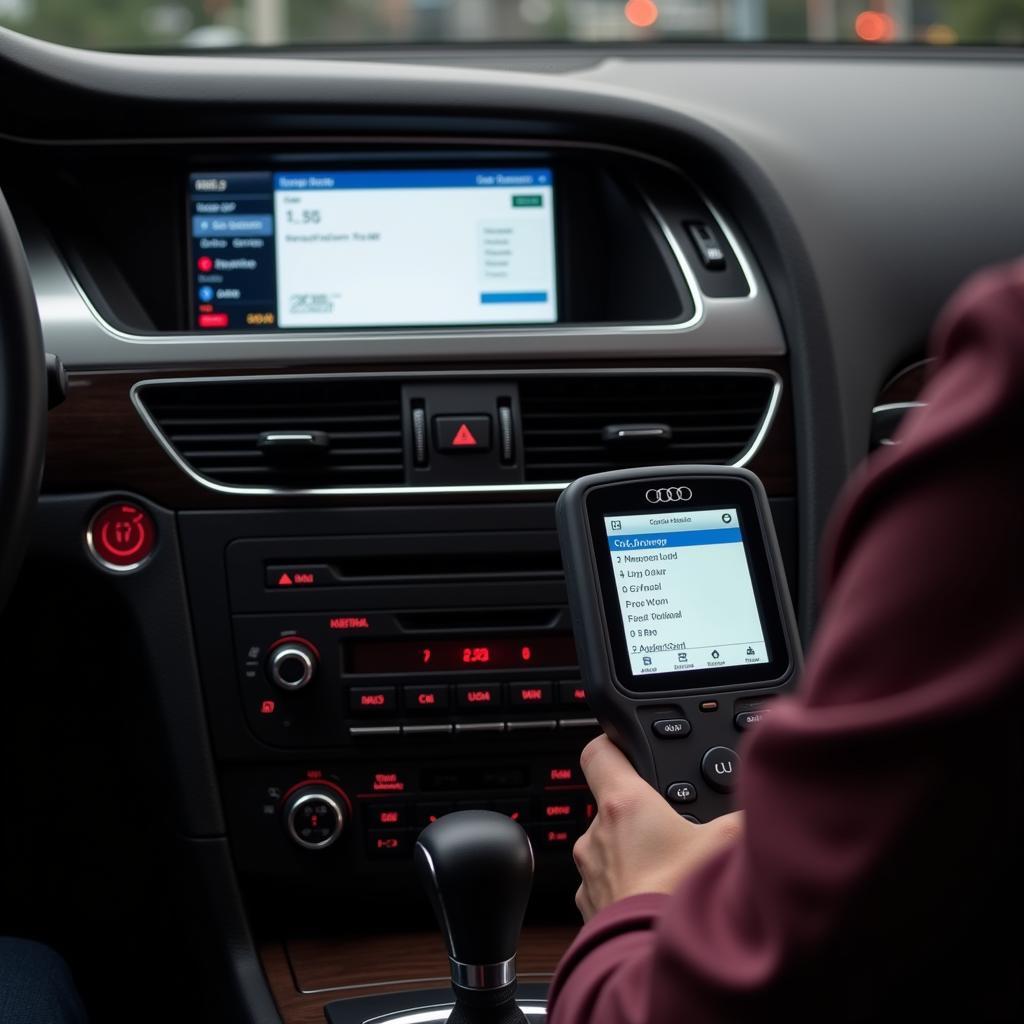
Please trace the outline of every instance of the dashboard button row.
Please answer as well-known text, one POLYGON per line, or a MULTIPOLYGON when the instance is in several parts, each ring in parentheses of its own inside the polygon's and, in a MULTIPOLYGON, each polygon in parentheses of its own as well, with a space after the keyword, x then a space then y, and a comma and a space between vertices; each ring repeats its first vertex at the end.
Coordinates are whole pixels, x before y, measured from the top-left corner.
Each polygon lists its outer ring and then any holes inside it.
POLYGON ((570 718, 504 721, 499 720, 450 723, 394 725, 354 725, 349 727, 350 736, 358 737, 409 736, 407 737, 467 734, 532 731, 552 731, 557 728, 568 729, 597 728, 598 723, 596 717, 581 718, 570 718))
POLYGON ((589 822, 594 815, 595 805, 592 796, 575 793, 566 795, 549 795, 543 798, 532 797, 489 799, 485 797, 452 801, 430 801, 413 804, 401 801, 372 801, 367 803, 364 811, 366 827, 374 829, 392 829, 416 826, 423 827, 443 816, 457 810, 493 810, 506 815, 517 821, 539 823, 589 822))
MULTIPOLYGON (((366 832, 367 848, 369 855, 375 859, 388 860, 400 860, 409 858, 419 830, 413 829, 380 830, 372 829, 366 832)), ((570 850, 583 831, 583 825, 567 823, 563 824, 537 825, 527 827, 534 849, 544 851, 570 850)))
MULTIPOLYGON (((393 685, 352 687, 349 692, 350 709, 355 713, 365 715, 389 715, 396 712, 401 697, 402 708, 407 712, 430 714, 446 710, 450 707, 450 687, 443 684, 417 684, 398 687, 393 685)), ((554 704, 556 684, 549 681, 502 683, 459 683, 454 686, 456 707, 461 711, 486 713, 490 709, 507 705, 514 709, 527 709, 533 707, 548 707, 554 704)), ((585 690, 579 681, 559 681, 557 688, 559 703, 566 706, 586 706, 585 690)))
POLYGON ((485 798, 453 801, 432 801, 412 803, 392 802, 374 803, 363 810, 368 851, 372 856, 387 859, 405 857, 410 851, 410 842, 420 829, 453 811, 471 809, 494 810, 526 825, 535 844, 542 849, 561 849, 570 847, 592 820, 596 807, 591 796, 574 794, 570 797, 563 797, 539 800, 530 796, 489 800, 485 798))

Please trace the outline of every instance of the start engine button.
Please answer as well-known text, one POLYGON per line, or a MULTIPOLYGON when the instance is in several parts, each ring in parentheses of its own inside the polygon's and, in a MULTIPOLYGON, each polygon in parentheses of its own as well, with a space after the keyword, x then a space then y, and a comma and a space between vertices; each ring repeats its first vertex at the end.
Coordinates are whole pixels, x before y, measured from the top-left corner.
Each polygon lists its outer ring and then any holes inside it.
POLYGON ((118 572, 129 572, 139 569, 151 556, 156 544, 156 525, 150 514, 138 505, 127 502, 118 502, 104 507, 93 516, 86 533, 86 543, 91 555, 103 568, 118 572))

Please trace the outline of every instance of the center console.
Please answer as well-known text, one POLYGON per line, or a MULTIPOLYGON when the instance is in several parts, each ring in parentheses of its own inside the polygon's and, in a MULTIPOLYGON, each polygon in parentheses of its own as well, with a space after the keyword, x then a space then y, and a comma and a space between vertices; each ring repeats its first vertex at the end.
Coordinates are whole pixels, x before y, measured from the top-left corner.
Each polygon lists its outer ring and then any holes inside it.
MULTIPOLYGON (((221 759, 223 792, 236 861, 245 874, 341 885, 358 878, 370 888, 406 878, 416 833, 452 809, 488 809, 501 812, 528 828, 537 858, 539 884, 571 870, 571 846, 596 811, 579 769, 579 750, 598 731, 577 669, 551 504, 528 502, 520 504, 330 510, 183 513, 180 528, 215 747, 221 759)), ((702 712, 737 730, 749 724, 743 695, 702 712)), ((777 506, 785 527, 787 505, 777 506)))
POLYGON ((595 811, 577 765, 580 748, 597 730, 579 677, 550 505, 525 504, 513 507, 377 509, 301 513, 185 514, 181 524, 203 670, 214 706, 215 741, 225 759, 224 792, 240 867, 260 874, 334 876, 379 878, 406 871, 416 832, 448 811, 468 808, 497 810, 528 827, 540 865, 567 864, 570 846, 595 811), (266 535, 291 521, 315 528, 300 535, 266 535))

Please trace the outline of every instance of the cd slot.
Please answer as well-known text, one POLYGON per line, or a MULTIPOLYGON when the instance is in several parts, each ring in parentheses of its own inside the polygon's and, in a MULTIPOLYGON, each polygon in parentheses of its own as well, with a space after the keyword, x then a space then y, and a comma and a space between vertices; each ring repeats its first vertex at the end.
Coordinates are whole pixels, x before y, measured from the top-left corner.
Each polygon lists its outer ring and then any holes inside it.
POLYGON ((528 628, 547 630, 558 628, 566 619, 565 609, 532 609, 491 608, 487 609, 402 612, 395 615, 395 623, 403 633, 447 633, 480 630, 517 630, 528 628))
POLYGON ((440 579, 465 578, 535 578, 562 579, 562 567, 558 551, 490 551, 486 552, 428 552, 393 554, 378 554, 368 557, 353 555, 327 563, 339 584, 378 582, 382 580, 435 582, 440 579))
POLYGON ((389 537, 357 536, 322 538, 286 538, 236 541, 228 547, 228 571, 236 607, 252 606, 255 594, 286 594, 399 585, 428 587, 440 584, 487 584, 562 586, 564 578, 557 538, 553 531, 525 531, 514 534, 491 533, 395 535, 389 537))

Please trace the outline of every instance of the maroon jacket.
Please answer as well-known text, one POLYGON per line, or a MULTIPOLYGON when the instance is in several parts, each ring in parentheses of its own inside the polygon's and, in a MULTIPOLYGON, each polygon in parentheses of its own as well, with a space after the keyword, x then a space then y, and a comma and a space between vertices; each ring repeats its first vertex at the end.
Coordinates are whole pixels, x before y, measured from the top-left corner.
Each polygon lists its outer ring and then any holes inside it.
POLYGON ((922 397, 929 407, 914 411, 900 431, 901 444, 875 453, 849 487, 832 528, 827 562, 828 598, 797 695, 780 701, 747 741, 738 804, 746 809, 746 836, 668 894, 637 895, 607 907, 586 924, 558 967, 551 991, 553 1024, 641 1024, 898 1018, 908 1022, 997 1019, 1021 1013, 1021 761, 1021 723, 1024 688, 1024 268, 1024 261, 977 277, 950 303, 935 331, 936 369, 922 397))

